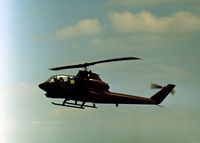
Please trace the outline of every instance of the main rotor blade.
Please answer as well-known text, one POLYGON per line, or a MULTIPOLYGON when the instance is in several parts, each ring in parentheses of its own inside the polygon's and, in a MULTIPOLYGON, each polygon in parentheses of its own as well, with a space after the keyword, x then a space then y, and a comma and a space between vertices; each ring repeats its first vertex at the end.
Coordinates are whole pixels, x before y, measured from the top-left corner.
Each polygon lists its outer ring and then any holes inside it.
POLYGON ((67 69, 78 68, 87 67, 83 65, 85 64, 76 64, 78 65, 74 65, 64 66, 52 68, 49 70, 60 70, 67 69))
POLYGON ((88 66, 97 64, 101 63, 112 62, 119 61, 132 60, 139 60, 142 58, 132 57, 125 57, 121 58, 117 58, 105 60, 102 60, 94 62, 88 63, 89 65, 88 66))
POLYGON ((121 61, 130 60, 141 60, 141 58, 133 57, 124 57, 120 58, 117 58, 105 60, 103 60, 87 63, 74 65, 64 66, 52 68, 49 70, 61 70, 65 69, 78 68, 83 68, 97 64, 109 62, 121 61))

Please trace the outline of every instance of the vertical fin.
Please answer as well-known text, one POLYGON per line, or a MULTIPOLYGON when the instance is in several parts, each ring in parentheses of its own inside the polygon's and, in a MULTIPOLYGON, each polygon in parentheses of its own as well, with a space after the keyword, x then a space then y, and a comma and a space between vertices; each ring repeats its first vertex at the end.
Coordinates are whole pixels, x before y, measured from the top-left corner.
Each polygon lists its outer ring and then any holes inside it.
POLYGON ((164 87, 150 98, 151 99, 153 103, 158 104, 160 104, 166 97, 171 91, 172 93, 173 88, 177 85, 169 84, 168 85, 164 87))

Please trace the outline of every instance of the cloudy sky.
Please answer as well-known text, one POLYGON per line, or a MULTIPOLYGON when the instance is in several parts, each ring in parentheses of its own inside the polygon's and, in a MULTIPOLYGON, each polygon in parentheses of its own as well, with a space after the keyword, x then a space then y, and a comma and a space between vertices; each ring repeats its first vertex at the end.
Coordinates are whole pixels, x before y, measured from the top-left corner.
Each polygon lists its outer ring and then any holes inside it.
POLYGON ((199 78, 200 62, 200 0, 194 0, 119 0, 75 0, 62 0, 58 1, 50 0, 20 0, 16 1, 8 0, 1 0, 0 11, 0 71, 1 75, 0 92, 0 138, 2 143, 41 143, 45 142, 52 143, 58 142, 63 143, 67 142, 98 143, 119 143, 123 142, 130 143, 156 143, 160 142, 165 143, 200 143, 200 123, 200 103, 200 83, 199 78), (111 86, 111 91, 147 97, 151 97, 157 91, 149 89, 151 81, 164 85, 171 83, 176 84, 176 95, 167 97, 162 104, 164 108, 155 106, 121 105, 117 108, 113 105, 96 105, 100 108, 82 110, 59 107, 50 104, 54 100, 46 98, 43 91, 38 88, 38 84, 44 81, 53 75, 61 73, 75 75, 78 70, 69 70, 56 72, 47 70, 56 66, 81 63, 124 56, 135 56, 144 59, 140 61, 131 61, 91 66, 92 71, 100 74, 101 78, 111 86))

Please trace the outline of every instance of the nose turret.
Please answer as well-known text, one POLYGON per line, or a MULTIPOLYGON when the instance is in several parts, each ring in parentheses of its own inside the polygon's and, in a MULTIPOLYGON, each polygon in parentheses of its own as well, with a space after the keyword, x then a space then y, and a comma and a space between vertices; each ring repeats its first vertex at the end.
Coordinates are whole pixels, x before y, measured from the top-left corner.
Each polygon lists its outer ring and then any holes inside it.
POLYGON ((39 88, 41 88, 41 89, 46 91, 48 86, 48 83, 46 82, 39 84, 39 88))

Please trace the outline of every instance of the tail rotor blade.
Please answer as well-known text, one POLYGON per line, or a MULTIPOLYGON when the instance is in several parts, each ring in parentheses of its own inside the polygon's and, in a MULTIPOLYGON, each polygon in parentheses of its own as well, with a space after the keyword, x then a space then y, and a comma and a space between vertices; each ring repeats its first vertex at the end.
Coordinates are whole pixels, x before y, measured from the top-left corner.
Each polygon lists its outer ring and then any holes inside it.
POLYGON ((171 92, 172 96, 175 96, 175 92, 177 91, 173 90, 171 92))
POLYGON ((162 87, 163 86, 153 83, 151 83, 150 88, 153 89, 161 89, 162 87))

